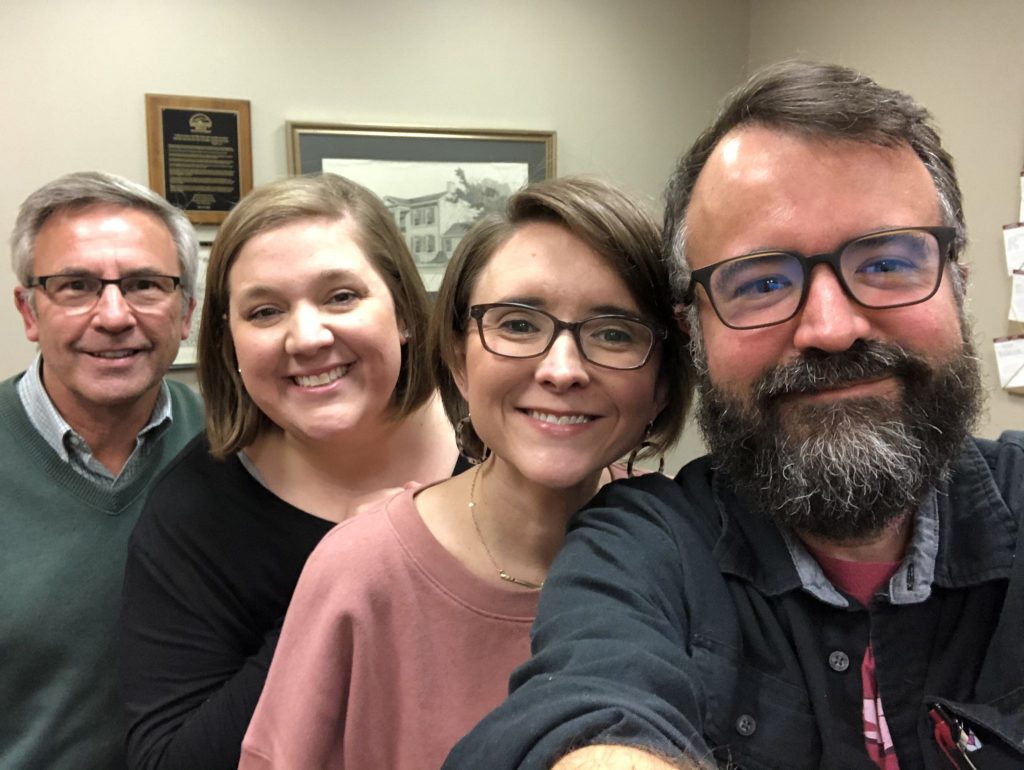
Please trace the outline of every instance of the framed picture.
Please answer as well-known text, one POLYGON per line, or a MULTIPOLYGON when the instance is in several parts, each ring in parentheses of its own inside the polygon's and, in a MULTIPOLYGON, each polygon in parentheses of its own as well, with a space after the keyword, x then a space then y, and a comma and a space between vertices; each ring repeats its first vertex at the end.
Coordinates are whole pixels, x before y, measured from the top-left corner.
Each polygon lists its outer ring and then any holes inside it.
POLYGON ((428 291, 436 291, 456 245, 476 220, 492 211, 503 208, 508 197, 526 183, 553 177, 556 173, 556 136, 554 131, 466 130, 288 122, 289 170, 292 174, 330 172, 345 176, 375 192, 386 204, 405 238, 428 291))
POLYGON ((205 281, 212 241, 208 240, 201 240, 199 246, 195 293, 196 304, 192 317, 190 332, 188 338, 182 341, 177 355, 172 365, 172 369, 181 369, 194 368, 197 363, 197 351, 199 331, 205 293, 205 281))
POLYGON ((183 211, 194 224, 216 224, 222 222, 230 210, 252 187, 252 165, 250 103, 244 100, 153 94, 145 94, 150 187, 183 211))

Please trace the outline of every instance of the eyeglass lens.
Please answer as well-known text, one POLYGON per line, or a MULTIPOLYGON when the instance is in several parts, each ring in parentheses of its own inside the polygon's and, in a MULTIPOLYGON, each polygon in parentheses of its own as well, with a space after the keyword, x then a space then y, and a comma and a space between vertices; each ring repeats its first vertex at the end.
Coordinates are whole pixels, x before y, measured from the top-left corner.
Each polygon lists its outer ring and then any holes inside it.
MULTIPOLYGON (((839 262, 842 281, 854 300, 868 307, 881 308, 910 304, 927 299, 937 288, 943 264, 938 241, 934 235, 921 230, 904 230, 867 236, 847 244, 840 253, 839 262)), ((717 311, 725 322, 736 327, 755 327, 785 321, 796 313, 804 292, 804 283, 807 278, 805 263, 795 255, 780 252, 759 254, 723 262, 710 276, 711 296, 717 311)))
POLYGON ((152 275, 127 276, 117 280, 103 280, 94 276, 78 275, 65 275, 49 276, 39 280, 44 290, 56 304, 69 308, 86 309, 95 305, 107 284, 112 283, 118 287, 129 305, 136 307, 147 307, 162 303, 172 294, 177 286, 177 280, 172 276, 152 275))
MULTIPOLYGON (((540 355, 550 346, 560 329, 554 318, 539 310, 510 306, 498 306, 487 309, 479 321, 485 348, 496 354, 509 357, 524 358, 540 355)), ((583 357, 593 363, 610 368, 625 369, 636 368, 644 364, 653 345, 653 332, 644 324, 619 316, 598 316, 584 321, 579 325, 577 337, 583 357)))

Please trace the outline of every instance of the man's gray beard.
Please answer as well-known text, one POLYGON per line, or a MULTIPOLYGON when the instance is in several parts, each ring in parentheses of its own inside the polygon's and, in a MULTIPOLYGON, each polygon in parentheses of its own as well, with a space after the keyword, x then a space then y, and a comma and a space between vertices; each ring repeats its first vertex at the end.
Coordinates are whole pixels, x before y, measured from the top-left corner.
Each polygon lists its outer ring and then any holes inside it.
POLYGON ((930 488, 943 477, 980 411, 984 394, 973 349, 966 333, 961 351, 947 364, 937 367, 893 344, 860 341, 848 350, 834 355, 811 350, 798 360, 768 371, 755 384, 748 404, 716 387, 711 381, 700 344, 694 346, 701 397, 697 418, 716 465, 730 476, 740 495, 783 527, 833 541, 857 541, 880 533, 887 525, 914 511, 930 488), (896 397, 843 398, 827 403, 802 404, 784 396, 812 391, 894 374, 902 392, 896 397))

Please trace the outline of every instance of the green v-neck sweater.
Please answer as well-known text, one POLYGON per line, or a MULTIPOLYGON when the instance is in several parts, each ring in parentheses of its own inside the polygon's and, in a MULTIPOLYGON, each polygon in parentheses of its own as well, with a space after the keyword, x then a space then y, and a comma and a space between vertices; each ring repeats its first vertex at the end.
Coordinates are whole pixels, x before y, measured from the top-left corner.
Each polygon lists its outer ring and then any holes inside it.
POLYGON ((127 541, 150 488, 160 471, 202 427, 202 409, 198 398, 185 384, 169 381, 173 419, 152 442, 130 478, 105 489, 82 476, 56 454, 31 423, 16 390, 17 376, 0 383, 0 734, 0 768, 124 768, 125 719, 116 690, 114 643, 127 541))

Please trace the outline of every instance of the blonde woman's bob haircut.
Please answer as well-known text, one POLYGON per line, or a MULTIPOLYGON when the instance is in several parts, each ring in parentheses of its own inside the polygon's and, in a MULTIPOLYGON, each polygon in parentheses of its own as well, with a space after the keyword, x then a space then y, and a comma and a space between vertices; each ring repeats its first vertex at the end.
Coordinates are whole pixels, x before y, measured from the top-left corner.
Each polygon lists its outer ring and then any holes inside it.
MULTIPOLYGON (((447 415, 454 425, 468 415, 468 408, 455 383, 451 371, 461 365, 469 320, 470 297, 481 273, 496 252, 523 226, 536 222, 554 223, 567 229, 607 262, 628 288, 645 318, 666 328, 668 335, 661 345, 659 380, 667 387, 668 403, 655 420, 638 457, 661 455, 678 440, 692 398, 693 368, 682 335, 675 321, 667 266, 661 255, 660 231, 652 218, 636 200, 602 180, 586 175, 543 181, 526 186, 509 199, 504 212, 480 219, 459 243, 443 279, 431 319, 430 342, 434 372, 447 415)), ((480 449, 479 437, 464 427, 462 435, 472 449, 480 449)))
POLYGON ((426 336, 429 303, 418 272, 404 240, 387 208, 373 192, 343 177, 331 174, 319 174, 285 179, 256 188, 236 205, 220 228, 211 252, 206 277, 206 292, 198 341, 198 379, 206 410, 206 425, 212 454, 221 458, 248 446, 272 423, 248 396, 239 373, 229 322, 229 271, 247 241, 262 233, 306 219, 351 220, 356 225, 354 238, 389 289, 400 325, 408 331, 410 342, 402 346, 401 367, 387 417, 398 421, 424 404, 433 392, 432 368, 426 359, 426 336))

